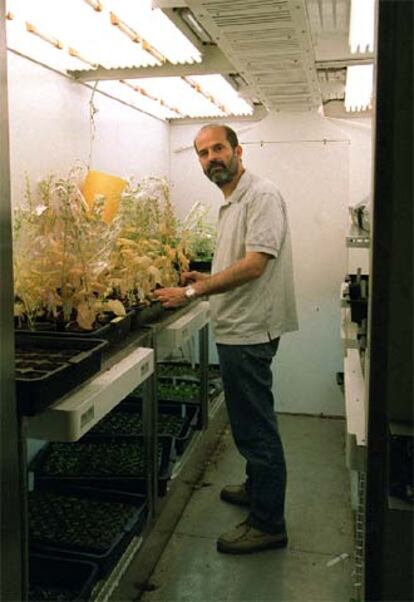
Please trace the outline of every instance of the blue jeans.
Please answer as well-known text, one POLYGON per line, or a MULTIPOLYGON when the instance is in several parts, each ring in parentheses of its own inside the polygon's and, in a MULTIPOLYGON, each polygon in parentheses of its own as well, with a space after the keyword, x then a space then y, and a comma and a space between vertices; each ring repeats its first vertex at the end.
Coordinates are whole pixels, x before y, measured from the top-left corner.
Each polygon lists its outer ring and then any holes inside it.
POLYGON ((248 523, 253 527, 273 534, 284 528, 284 511, 286 484, 286 467, 284 453, 273 405, 271 364, 279 344, 279 338, 262 344, 246 345, 231 345, 217 344, 221 372, 223 381, 226 404, 233 436, 237 449, 246 461, 246 489, 251 501, 248 523))

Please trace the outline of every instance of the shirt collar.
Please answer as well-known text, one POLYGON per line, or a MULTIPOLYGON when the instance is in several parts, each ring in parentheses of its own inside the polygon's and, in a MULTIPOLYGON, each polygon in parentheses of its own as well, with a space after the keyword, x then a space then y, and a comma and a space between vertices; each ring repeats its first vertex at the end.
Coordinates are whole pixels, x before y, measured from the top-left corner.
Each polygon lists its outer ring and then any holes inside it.
POLYGON ((250 185, 252 177, 251 173, 247 170, 245 170, 239 180, 236 187, 230 195, 224 201, 223 205, 231 204, 239 202, 242 197, 250 185))

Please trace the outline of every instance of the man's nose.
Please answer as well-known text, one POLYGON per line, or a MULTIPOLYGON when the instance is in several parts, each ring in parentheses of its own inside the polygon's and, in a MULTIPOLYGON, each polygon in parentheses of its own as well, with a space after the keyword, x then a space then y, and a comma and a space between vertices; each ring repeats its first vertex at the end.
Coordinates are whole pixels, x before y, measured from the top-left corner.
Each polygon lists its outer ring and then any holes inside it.
POLYGON ((218 155, 216 151, 213 149, 209 149, 208 152, 208 161, 211 161, 216 159, 218 155))

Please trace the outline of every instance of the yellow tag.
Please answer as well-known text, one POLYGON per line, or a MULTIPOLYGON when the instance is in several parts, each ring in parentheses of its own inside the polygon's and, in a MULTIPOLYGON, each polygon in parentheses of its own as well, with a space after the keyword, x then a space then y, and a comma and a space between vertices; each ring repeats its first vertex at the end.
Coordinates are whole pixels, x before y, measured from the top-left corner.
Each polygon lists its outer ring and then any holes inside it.
POLYGON ((106 223, 110 223, 118 211, 120 200, 120 196, 127 183, 124 179, 108 174, 91 170, 87 175, 83 187, 83 194, 90 208, 93 206, 96 195, 105 195, 105 200, 102 218, 106 223))

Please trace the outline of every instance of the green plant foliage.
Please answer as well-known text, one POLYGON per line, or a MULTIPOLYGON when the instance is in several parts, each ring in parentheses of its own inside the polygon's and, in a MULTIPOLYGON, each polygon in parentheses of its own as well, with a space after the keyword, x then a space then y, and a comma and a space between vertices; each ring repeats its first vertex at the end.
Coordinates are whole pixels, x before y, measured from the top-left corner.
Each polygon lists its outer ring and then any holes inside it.
POLYGON ((195 203, 184 221, 182 226, 187 242, 187 253, 191 260, 211 261, 214 253, 216 238, 216 229, 215 225, 208 221, 208 217, 209 209, 200 203, 195 203))
POLYGON ((74 546, 88 550, 106 551, 112 546, 136 513, 135 506, 121 502, 111 502, 73 496, 56 494, 52 492, 44 492, 32 491, 29 495, 29 535, 31 541, 59 546, 74 546))

